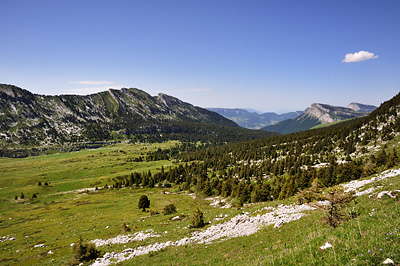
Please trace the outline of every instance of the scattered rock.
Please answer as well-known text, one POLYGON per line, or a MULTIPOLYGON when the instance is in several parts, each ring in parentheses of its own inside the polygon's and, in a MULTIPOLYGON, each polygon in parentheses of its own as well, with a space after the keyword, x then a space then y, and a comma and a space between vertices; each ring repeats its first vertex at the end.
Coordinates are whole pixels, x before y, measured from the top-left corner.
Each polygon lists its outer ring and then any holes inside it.
POLYGON ((113 238, 105 240, 99 239, 92 240, 91 242, 95 244, 96 246, 97 247, 105 245, 114 244, 124 244, 129 242, 138 241, 142 241, 150 237, 160 237, 160 235, 153 234, 151 230, 147 230, 148 233, 142 232, 138 232, 132 235, 133 234, 123 235, 119 235, 113 238))
POLYGON ((4 236, 0 237, 0 242, 8 241, 12 241, 16 239, 15 238, 11 236, 7 235, 8 236, 4 236))
POLYGON ((354 180, 348 183, 340 185, 345 189, 345 192, 356 191, 356 193, 358 193, 357 189, 374 182, 382 180, 399 175, 400 173, 400 169, 390 169, 392 170, 387 170, 378 175, 377 176, 370 179, 362 180, 354 180))
POLYGON ((205 200, 211 201, 210 206, 224 208, 228 208, 232 207, 230 203, 229 203, 227 198, 219 197, 221 196, 215 196, 217 197, 206 198, 205 200))
POLYGON ((382 263, 385 264, 394 264, 394 261, 389 258, 388 258, 382 263))
POLYGON ((373 188, 368 188, 370 189, 366 189, 366 190, 355 193, 354 196, 358 197, 364 195, 373 193, 375 189, 373 188))
POLYGON ((328 241, 318 249, 323 250, 324 250, 328 248, 332 248, 332 246, 328 241))
MULTIPOLYGON (((98 266, 103 266, 130 259, 136 256, 147 254, 150 252, 155 251, 171 246, 179 246, 197 243, 205 243, 207 244, 217 240, 223 239, 224 240, 253 234, 262 228, 262 226, 272 225, 276 228, 278 228, 284 224, 292 221, 297 220, 306 215, 301 212, 313 210, 317 209, 307 204, 299 205, 288 205, 288 206, 281 204, 272 211, 263 215, 249 216, 246 214, 241 214, 234 217, 229 221, 208 227, 207 229, 200 231, 196 231, 192 233, 191 237, 186 237, 175 242, 169 241, 162 243, 156 243, 151 245, 139 247, 135 249, 126 249, 119 253, 115 252, 107 253, 101 258, 99 258, 91 265, 98 266)), ((93 243, 101 243, 94 240, 93 243)))
POLYGON ((323 200, 325 201, 319 201, 315 202, 316 205, 321 207, 325 207, 330 205, 330 202, 327 200, 323 200))
POLYGON ((181 219, 180 218, 180 216, 176 216, 172 218, 173 221, 181 219))
POLYGON ((392 198, 396 198, 396 195, 394 195, 393 196, 392 191, 384 191, 380 192, 377 196, 377 199, 381 199, 384 195, 386 195, 392 198))

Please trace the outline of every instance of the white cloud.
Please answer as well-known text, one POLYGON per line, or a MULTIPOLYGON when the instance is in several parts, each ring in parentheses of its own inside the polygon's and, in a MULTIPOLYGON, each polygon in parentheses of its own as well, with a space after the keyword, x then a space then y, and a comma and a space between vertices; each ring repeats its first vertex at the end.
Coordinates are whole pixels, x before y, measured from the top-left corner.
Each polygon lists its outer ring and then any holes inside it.
POLYGON ((87 81, 70 81, 70 84, 76 84, 75 88, 71 88, 67 89, 67 94, 73 94, 84 95, 96 93, 103 91, 106 91, 111 88, 114 89, 114 88, 118 89, 122 88, 119 86, 115 86, 115 82, 107 81, 91 81, 85 80, 87 81), (77 87, 80 85, 87 85, 87 87, 77 87), (113 84, 113 86, 110 85, 113 84))
POLYGON ((345 55, 345 58, 341 61, 347 63, 364 61, 365 60, 374 59, 378 58, 378 55, 374 55, 374 53, 372 53, 365 51, 360 51, 353 54, 349 53, 345 55))
POLYGON ((90 85, 105 85, 112 84, 115 82, 105 81, 72 81, 69 83, 73 84, 77 84, 90 85))
POLYGON ((68 94, 87 95, 109 90, 110 89, 116 89, 118 90, 125 87, 123 86, 105 86, 103 87, 94 87, 76 88, 71 88, 67 90, 67 94, 68 94))
POLYGON ((183 89, 171 90, 167 90, 163 92, 170 92, 168 93, 175 92, 205 92, 213 90, 209 88, 193 88, 191 89, 183 89))

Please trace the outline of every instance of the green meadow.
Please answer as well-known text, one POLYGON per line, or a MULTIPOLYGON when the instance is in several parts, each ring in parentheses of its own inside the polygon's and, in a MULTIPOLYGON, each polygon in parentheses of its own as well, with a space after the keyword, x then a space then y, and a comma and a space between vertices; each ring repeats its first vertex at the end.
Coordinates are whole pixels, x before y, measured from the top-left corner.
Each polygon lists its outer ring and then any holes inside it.
MULTIPOLYGON (((148 152, 173 146, 177 142, 169 142, 160 144, 144 145, 123 144, 91 150, 18 159, 0 158, 0 237, 8 236, 15 239, 0 242, 0 265, 69 265, 73 256, 71 244, 77 243, 80 236, 86 241, 97 239, 109 239, 121 234, 131 234, 148 230, 160 236, 148 238, 144 241, 102 246, 98 248, 104 253, 169 241, 175 241, 188 236, 196 230, 189 227, 191 214, 199 207, 203 212, 207 228, 213 224, 226 221, 235 215, 245 212, 255 215, 262 207, 294 203, 294 198, 278 201, 248 205, 240 209, 212 207, 209 200, 202 198, 194 198, 185 192, 178 192, 173 188, 139 188, 101 189, 105 185, 111 186, 114 181, 136 172, 157 171, 178 165, 169 161, 136 162, 148 152), (137 207, 140 195, 147 195, 151 202, 149 211, 143 212, 137 207), (171 202, 177 207, 177 214, 162 215, 162 209, 171 202), (221 215, 229 217, 221 221, 214 221, 221 215), (124 224, 131 228, 129 233, 124 224), (26 197, 22 200, 21 193, 26 197), (179 215, 179 219, 172 218, 179 215)), ((352 202, 342 211, 355 214, 353 218, 335 228, 329 227, 324 221, 327 212, 321 209, 309 212, 307 216, 276 229, 271 226, 265 227, 253 235, 207 244, 195 244, 177 247, 170 247, 122 262, 117 265, 380 265, 387 257, 400 264, 400 208, 399 197, 393 199, 386 196, 380 199, 363 195, 352 202), (324 250, 319 249, 327 241, 332 244, 332 248, 324 250)), ((400 190, 400 177, 392 177, 369 185, 377 188, 375 192, 400 190)))

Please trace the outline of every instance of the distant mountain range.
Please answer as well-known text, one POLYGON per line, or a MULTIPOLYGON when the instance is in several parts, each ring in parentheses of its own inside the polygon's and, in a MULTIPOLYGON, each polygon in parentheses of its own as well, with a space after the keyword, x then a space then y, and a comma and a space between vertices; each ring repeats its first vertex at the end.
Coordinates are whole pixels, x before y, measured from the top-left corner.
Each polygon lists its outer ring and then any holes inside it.
POLYGON ((254 131, 241 128, 234 122, 214 112, 184 102, 174 97, 164 94, 152 96, 145 92, 135 88, 116 90, 112 89, 94 94, 82 96, 74 95, 64 95, 52 96, 38 95, 12 85, 0 84, 0 149, 4 156, 4 150, 36 147, 41 149, 47 145, 60 145, 64 146, 69 143, 76 143, 113 140, 150 141, 162 141, 174 139, 191 141, 220 142, 252 139, 270 135, 268 132, 254 131))
POLYGON ((260 129, 264 127, 269 125, 273 125, 277 123, 288 119, 292 119, 297 117, 303 113, 303 111, 289 112, 290 113, 279 114, 271 112, 260 114, 246 110, 241 109, 217 108, 206 108, 209 110, 217 113, 233 121, 240 126, 245 128, 254 129, 260 129))
POLYGON ((319 125, 324 124, 332 123, 355 118, 365 116, 374 111, 377 107, 372 105, 368 105, 357 103, 353 103, 349 104, 347 108, 346 107, 334 106, 326 104, 314 103, 305 110, 303 114, 294 119, 289 119, 278 123, 274 125, 264 127, 263 130, 278 132, 278 133, 285 134, 307 130, 319 125))

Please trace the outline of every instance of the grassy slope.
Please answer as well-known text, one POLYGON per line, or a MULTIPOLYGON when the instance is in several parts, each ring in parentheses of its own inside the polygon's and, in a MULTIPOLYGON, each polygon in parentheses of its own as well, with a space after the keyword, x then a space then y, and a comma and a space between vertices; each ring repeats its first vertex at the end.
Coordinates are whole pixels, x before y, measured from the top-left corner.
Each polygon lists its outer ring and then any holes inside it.
POLYGON ((352 119, 347 119, 339 121, 329 123, 321 124, 315 126, 309 129, 312 129, 310 130, 321 128, 327 127, 338 124, 345 122, 347 122, 358 118, 350 118, 352 119))
MULTIPOLYGON (((189 220, 175 221, 170 220, 175 214, 166 216, 161 214, 151 217, 137 208, 139 197, 143 194, 148 195, 151 201, 151 209, 161 211, 164 206, 171 203, 176 205, 179 214, 188 217, 198 206, 204 212, 206 223, 220 214, 227 214, 231 217, 243 211, 253 212, 268 205, 289 204, 291 200, 263 203, 245 207, 241 210, 213 208, 203 199, 196 199, 184 194, 163 194, 174 189, 126 189, 85 193, 57 193, 80 188, 92 187, 106 183, 110 184, 113 177, 125 175, 135 170, 156 172, 161 166, 171 164, 167 161, 135 163, 129 160, 149 151, 172 143, 147 146, 122 145, 94 150, 21 159, 0 159, 0 237, 8 235, 15 237, 14 241, 0 242, 0 265, 65 265, 72 257, 70 244, 78 241, 78 236, 82 235, 84 240, 92 240, 97 238, 108 239, 121 234, 122 225, 124 221, 137 232, 152 229, 162 236, 139 242, 101 247, 103 252, 120 251, 129 247, 133 248, 158 242, 174 241, 190 235, 191 229, 184 228, 191 222, 189 220), (23 191, 27 199, 15 201, 13 197, 23 191), (49 187, 35 185, 37 181, 50 182, 49 187), (32 193, 38 193, 38 199, 30 200, 32 193), (43 243, 46 247, 34 247, 43 243)), ((229 264, 252 265, 362 265, 379 264, 388 257, 399 264, 400 254, 398 247, 400 240, 400 204, 398 199, 384 198, 380 200, 366 195, 357 199, 357 204, 353 203, 347 209, 355 207, 360 214, 357 219, 353 219, 334 230, 323 223, 322 218, 325 214, 322 210, 313 212, 308 216, 275 229, 270 225, 252 236, 242 237, 208 245, 200 244, 178 247, 169 247, 160 251, 137 257, 120 265, 206 265, 224 265, 229 264), (335 248, 322 251, 318 249, 328 240, 335 248)), ((400 177, 395 177, 377 183, 372 186, 383 185, 376 191, 400 189, 400 177)))

